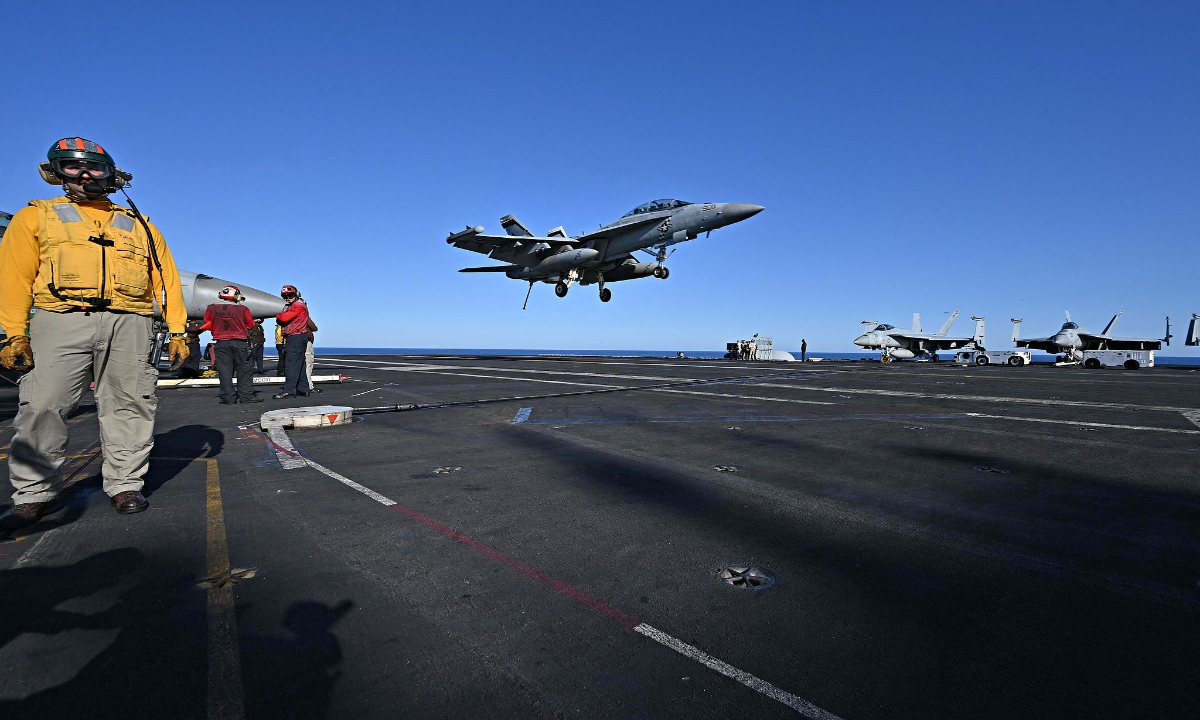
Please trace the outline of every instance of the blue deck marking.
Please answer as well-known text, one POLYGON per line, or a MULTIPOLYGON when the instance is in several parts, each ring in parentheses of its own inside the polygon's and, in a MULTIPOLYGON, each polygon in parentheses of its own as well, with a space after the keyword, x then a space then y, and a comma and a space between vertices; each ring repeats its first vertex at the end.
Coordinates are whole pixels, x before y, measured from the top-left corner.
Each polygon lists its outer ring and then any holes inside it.
POLYGON ((532 411, 532 407, 523 407, 518 410, 510 424, 517 424, 525 422, 529 418, 532 411))

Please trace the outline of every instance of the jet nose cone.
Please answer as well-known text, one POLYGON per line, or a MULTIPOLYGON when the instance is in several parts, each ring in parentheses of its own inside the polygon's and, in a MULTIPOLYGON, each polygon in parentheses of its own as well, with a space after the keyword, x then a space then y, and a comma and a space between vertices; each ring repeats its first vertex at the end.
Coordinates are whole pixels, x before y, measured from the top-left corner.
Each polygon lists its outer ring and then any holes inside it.
POLYGON ((866 347, 869 342, 866 334, 860 336, 853 341, 854 344, 861 347, 866 347))
POLYGON ((739 222, 755 215, 764 210, 764 206, 742 203, 726 203, 721 206, 721 214, 722 224, 727 225, 739 222))

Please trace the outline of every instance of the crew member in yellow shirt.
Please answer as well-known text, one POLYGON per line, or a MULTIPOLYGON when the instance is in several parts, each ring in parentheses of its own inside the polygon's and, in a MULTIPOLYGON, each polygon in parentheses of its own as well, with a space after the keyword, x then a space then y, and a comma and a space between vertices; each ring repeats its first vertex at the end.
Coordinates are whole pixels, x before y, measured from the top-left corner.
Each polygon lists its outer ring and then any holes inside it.
POLYGON ((68 437, 67 418, 93 380, 103 452, 103 487, 119 513, 138 513, 149 506, 141 492, 152 446, 157 399, 155 393, 158 374, 153 357, 153 317, 157 300, 171 335, 168 355, 178 364, 188 353, 185 331, 186 313, 177 267, 160 232, 139 213, 111 202, 107 195, 124 187, 132 177, 117 168, 109 153, 92 141, 72 136, 55 142, 39 169, 44 180, 63 187, 66 194, 49 200, 35 200, 14 215, 0 245, 0 325, 9 336, 0 352, 0 364, 11 370, 28 371, 21 380, 9 460, 14 506, 0 517, 0 533, 23 527, 56 510, 68 437))

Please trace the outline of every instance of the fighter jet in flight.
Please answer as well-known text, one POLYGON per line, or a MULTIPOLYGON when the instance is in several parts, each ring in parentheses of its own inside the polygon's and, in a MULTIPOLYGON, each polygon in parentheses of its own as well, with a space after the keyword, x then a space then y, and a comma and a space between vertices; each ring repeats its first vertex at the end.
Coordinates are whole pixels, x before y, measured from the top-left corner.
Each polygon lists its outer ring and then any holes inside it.
POLYGON ((982 318, 976 318, 976 334, 972 337, 950 337, 947 333, 960 312, 955 311, 945 322, 937 333, 931 334, 923 332, 919 313, 913 313, 913 323, 911 329, 897 328, 888 324, 880 324, 875 321, 861 321, 862 324, 872 328, 854 340, 854 344, 866 349, 881 350, 881 362, 890 362, 894 359, 909 359, 920 356, 936 362, 939 358, 936 352, 947 349, 957 349, 970 346, 982 348, 984 327, 982 318))
POLYGON ((509 264, 464 268, 459 272, 503 272, 509 278, 528 282, 530 291, 535 282, 553 283, 557 297, 564 297, 573 283, 598 285, 600 301, 608 302, 612 297, 606 283, 652 276, 665 280, 670 273, 664 263, 670 255, 665 248, 751 217, 765 209, 758 205, 738 203, 694 203, 671 199, 662 199, 640 205, 616 221, 588 234, 572 237, 560 226, 543 236, 535 236, 511 214, 500 220, 507 235, 485 235, 481 225, 448 235, 447 243, 509 264), (654 257, 654 262, 640 262, 633 254, 640 251, 654 257))
POLYGON ((1042 350, 1052 354, 1063 354, 1067 361, 1074 362, 1082 361, 1084 351, 1103 350, 1160 350, 1164 343, 1169 345, 1170 335, 1170 320, 1168 316, 1166 334, 1164 338, 1129 338, 1115 337, 1110 334, 1119 317, 1123 314, 1123 309, 1113 317, 1100 334, 1093 333, 1073 321, 1069 311, 1065 312, 1066 321, 1057 333, 1043 338, 1019 339, 1019 328, 1022 319, 1013 318, 1013 340, 1017 347, 1042 350))

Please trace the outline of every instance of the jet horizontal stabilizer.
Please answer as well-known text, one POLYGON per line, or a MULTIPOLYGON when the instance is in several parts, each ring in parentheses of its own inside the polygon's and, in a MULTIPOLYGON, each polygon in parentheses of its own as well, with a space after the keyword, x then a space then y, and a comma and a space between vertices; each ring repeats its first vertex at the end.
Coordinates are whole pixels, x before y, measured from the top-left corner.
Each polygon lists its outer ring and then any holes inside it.
POLYGON ((512 269, 516 269, 520 266, 514 265, 500 265, 496 266, 489 266, 471 267, 460 269, 459 272, 469 273, 478 272, 505 272, 512 269))

